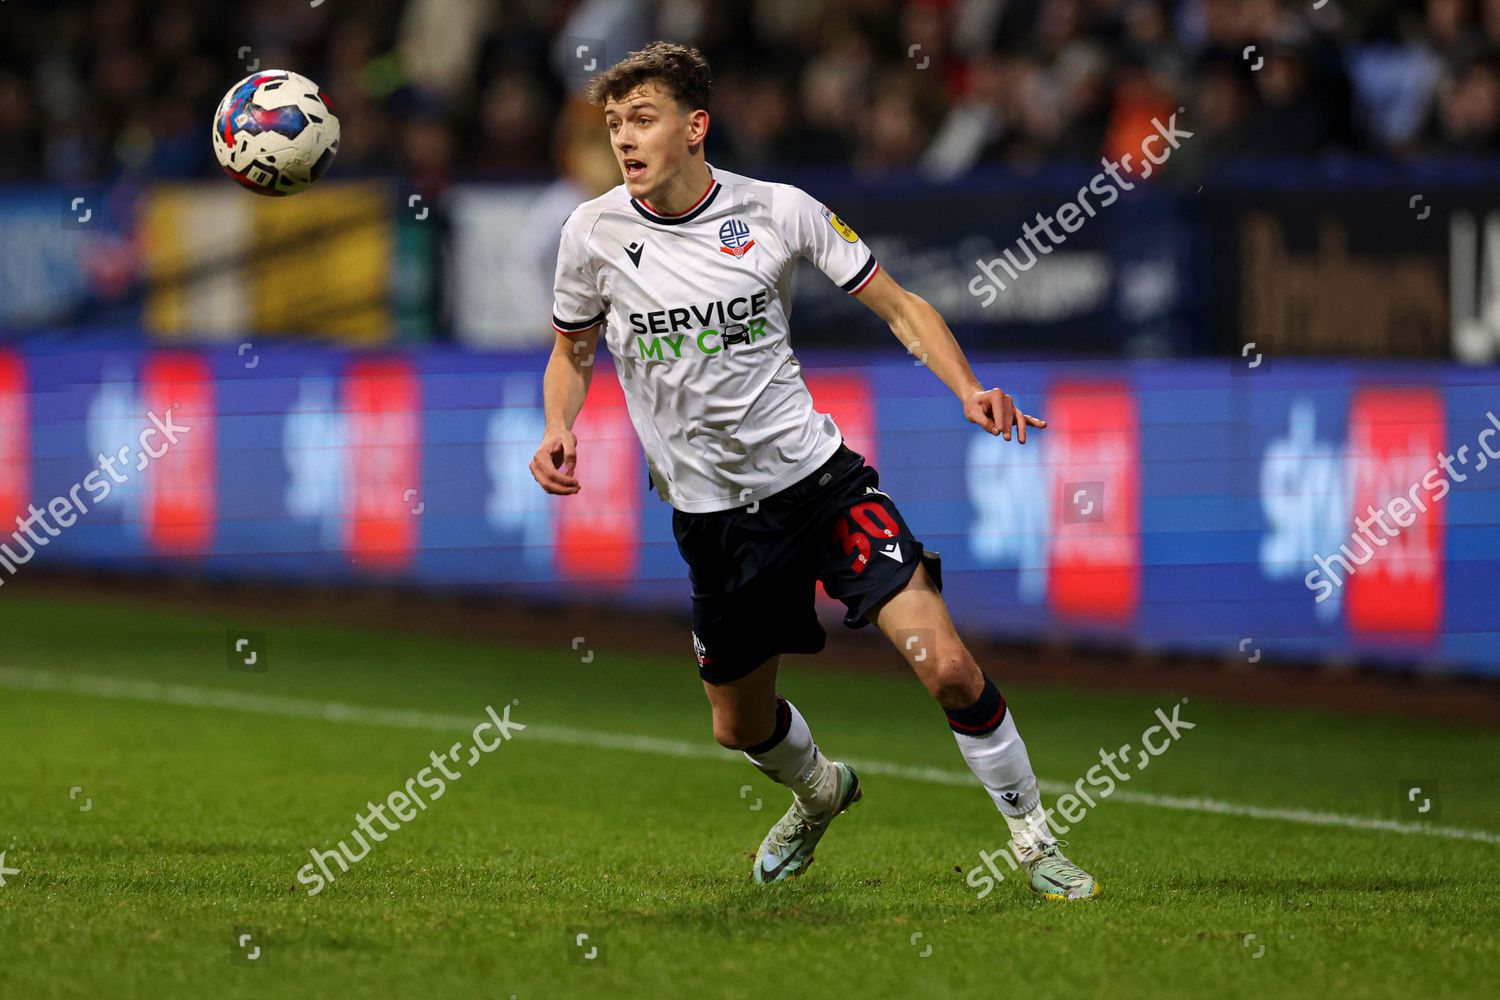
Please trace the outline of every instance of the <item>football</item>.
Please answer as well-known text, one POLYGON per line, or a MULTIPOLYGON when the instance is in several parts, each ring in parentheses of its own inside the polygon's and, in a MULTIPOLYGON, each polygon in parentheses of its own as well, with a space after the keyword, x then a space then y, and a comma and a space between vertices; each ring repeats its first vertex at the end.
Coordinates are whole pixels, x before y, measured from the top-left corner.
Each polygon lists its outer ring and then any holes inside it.
POLYGON ((341 126, 326 94, 312 81, 299 74, 281 70, 266 70, 250 75, 233 86, 223 98, 214 116, 212 140, 218 163, 233 180, 256 193, 269 196, 284 196, 302 192, 323 176, 337 153, 341 126))

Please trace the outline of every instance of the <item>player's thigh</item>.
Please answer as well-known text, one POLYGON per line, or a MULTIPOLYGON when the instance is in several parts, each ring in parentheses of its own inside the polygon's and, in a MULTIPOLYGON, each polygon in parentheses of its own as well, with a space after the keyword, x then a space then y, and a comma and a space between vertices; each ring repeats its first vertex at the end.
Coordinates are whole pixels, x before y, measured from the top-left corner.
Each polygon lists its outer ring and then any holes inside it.
POLYGON ((904 585, 869 611, 867 616, 903 653, 909 661, 919 664, 928 662, 939 648, 949 652, 961 643, 943 597, 924 568, 919 566, 904 585))

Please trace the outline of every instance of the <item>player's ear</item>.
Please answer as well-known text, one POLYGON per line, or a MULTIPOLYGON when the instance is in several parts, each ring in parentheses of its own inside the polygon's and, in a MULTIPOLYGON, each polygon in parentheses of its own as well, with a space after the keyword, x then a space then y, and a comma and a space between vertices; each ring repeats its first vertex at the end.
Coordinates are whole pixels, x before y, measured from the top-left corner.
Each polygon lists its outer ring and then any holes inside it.
POLYGON ((689 113, 688 120, 688 136, 690 144, 695 146, 704 142, 708 130, 710 118, 709 113, 703 109, 697 109, 689 113))

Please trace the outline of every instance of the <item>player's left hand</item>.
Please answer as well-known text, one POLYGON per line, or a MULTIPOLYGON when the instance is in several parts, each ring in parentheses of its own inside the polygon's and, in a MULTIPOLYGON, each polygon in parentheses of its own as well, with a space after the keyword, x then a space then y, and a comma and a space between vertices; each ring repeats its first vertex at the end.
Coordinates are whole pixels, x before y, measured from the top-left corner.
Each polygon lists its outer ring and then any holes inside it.
POLYGON ((999 389, 976 389, 964 400, 964 412, 967 419, 981 427, 991 434, 1003 436, 1009 442, 1014 426, 1017 442, 1023 445, 1026 441, 1027 427, 1046 428, 1046 420, 1025 414, 1016 405, 1013 397, 999 389))

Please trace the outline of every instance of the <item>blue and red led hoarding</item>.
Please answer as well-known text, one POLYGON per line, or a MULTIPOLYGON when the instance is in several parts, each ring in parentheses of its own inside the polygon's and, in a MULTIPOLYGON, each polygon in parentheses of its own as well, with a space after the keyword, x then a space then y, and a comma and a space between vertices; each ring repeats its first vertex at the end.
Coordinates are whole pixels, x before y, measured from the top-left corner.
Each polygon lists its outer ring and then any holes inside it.
MULTIPOLYGON (((975 366, 1050 423, 1023 447, 978 432, 932 374, 893 348, 886 362, 810 353, 802 357, 813 396, 871 461, 924 544, 943 553, 946 592, 962 627, 1004 637, 1080 636, 1152 649, 1372 663, 1500 676, 1500 408, 1500 371, 1436 364, 1273 361, 1250 371, 1223 362, 1010 362, 975 366)), ((665 506, 647 489, 644 464, 613 370, 600 361, 579 427, 579 496, 545 496, 527 470, 542 431, 539 354, 480 354, 439 348, 379 354, 309 347, 144 350, 102 341, 0 348, 0 523, 55 507, 68 517, 31 522, 36 541, 0 529, 0 588, 40 563, 314 583, 400 582, 429 587, 486 588, 646 607, 686 607, 687 585, 665 506), (105 496, 82 485, 122 448, 105 496), (180 432, 137 445, 164 418, 180 432)))

